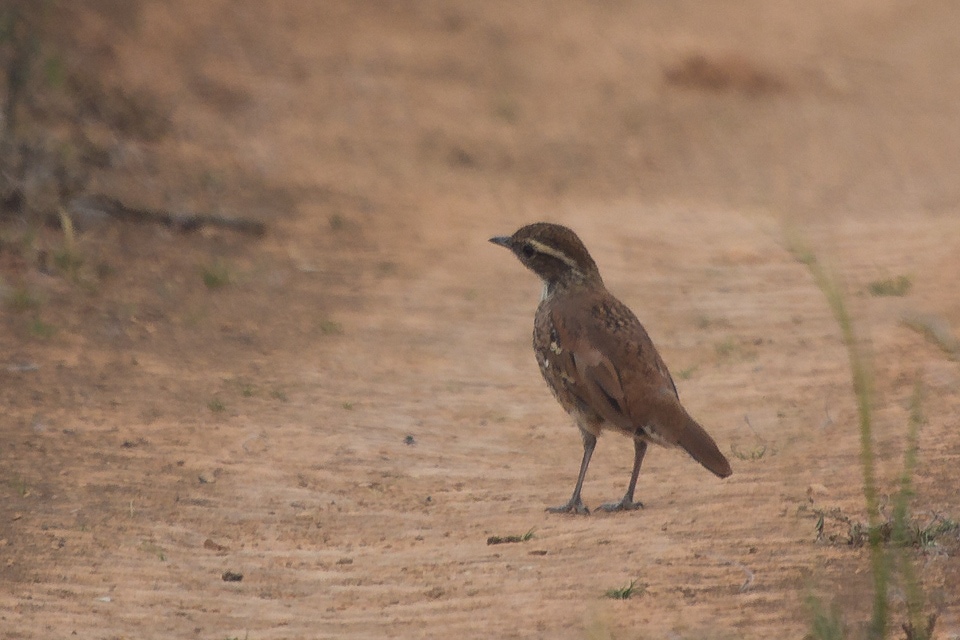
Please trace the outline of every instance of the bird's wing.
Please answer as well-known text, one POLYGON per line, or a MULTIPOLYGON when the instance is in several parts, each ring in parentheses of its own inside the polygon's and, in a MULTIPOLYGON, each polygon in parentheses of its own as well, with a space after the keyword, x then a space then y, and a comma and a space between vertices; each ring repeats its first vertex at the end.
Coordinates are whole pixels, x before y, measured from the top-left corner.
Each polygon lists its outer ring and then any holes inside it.
POLYGON ((571 360, 577 373, 576 378, 585 391, 590 406, 605 420, 627 431, 633 431, 635 427, 625 411, 626 397, 618 372, 611 361, 598 350, 589 346, 585 341, 578 341, 571 351, 571 360))
POLYGON ((552 312, 549 324, 554 328, 556 347, 546 354, 551 367, 556 367, 570 392, 582 403, 613 426, 632 434, 647 423, 651 403, 663 401, 677 403, 676 391, 668 371, 636 317, 622 304, 615 310, 595 312, 590 303, 569 305, 582 311, 571 313, 552 312), (614 314, 618 317, 616 330, 611 330, 614 314))
POLYGON ((611 296, 591 305, 577 305, 580 310, 571 326, 576 336, 572 350, 588 378, 593 379, 600 388, 618 401, 620 410, 636 426, 643 426, 650 416, 644 415, 649 408, 662 404, 679 405, 677 390, 667 367, 644 328, 631 310, 611 296))
POLYGON ((592 406, 604 419, 630 434, 643 434, 661 445, 682 447, 702 464, 721 478, 731 473, 729 464, 707 432, 687 413, 680 403, 674 383, 667 368, 640 322, 627 307, 614 298, 588 308, 571 323, 569 339, 571 358, 592 406))

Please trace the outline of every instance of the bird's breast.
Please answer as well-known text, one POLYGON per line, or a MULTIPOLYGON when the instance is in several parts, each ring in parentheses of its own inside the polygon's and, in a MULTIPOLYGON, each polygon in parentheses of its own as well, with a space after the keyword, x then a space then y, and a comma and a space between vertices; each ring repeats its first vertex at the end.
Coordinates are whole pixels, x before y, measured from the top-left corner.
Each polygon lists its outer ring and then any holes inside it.
POLYGON ((559 329, 555 324, 551 304, 541 304, 536 315, 533 336, 533 347, 541 374, 556 399, 567 412, 586 430, 599 433, 599 426, 603 419, 583 400, 583 391, 577 381, 577 376, 571 353, 564 343, 559 329))

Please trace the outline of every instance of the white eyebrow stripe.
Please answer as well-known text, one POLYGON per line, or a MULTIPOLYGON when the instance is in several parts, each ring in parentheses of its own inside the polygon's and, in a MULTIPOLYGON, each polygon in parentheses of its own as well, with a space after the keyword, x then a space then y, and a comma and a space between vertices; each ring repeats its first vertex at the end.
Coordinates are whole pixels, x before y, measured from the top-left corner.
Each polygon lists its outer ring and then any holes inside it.
POLYGON ((579 266, 569 256, 558 250, 537 240, 529 240, 529 243, 539 252, 556 258, 560 260, 576 271, 580 271, 579 266))

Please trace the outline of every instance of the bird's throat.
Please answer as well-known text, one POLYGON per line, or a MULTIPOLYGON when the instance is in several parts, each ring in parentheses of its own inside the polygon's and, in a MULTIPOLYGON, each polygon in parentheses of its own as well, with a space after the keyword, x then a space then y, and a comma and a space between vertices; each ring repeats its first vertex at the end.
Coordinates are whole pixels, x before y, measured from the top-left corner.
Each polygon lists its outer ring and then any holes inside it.
POLYGON ((552 292, 549 283, 545 282, 544 283, 541 295, 540 302, 544 301, 550 296, 552 292))

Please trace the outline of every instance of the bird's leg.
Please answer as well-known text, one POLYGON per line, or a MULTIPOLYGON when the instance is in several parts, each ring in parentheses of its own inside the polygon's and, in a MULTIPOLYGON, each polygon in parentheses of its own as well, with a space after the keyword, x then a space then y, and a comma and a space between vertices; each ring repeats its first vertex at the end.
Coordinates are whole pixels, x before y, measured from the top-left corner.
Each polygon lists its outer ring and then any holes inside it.
POLYGON ((635 450, 635 456, 633 468, 629 484, 625 495, 619 502, 607 503, 603 504, 599 508, 604 511, 610 512, 632 510, 643 508, 643 504, 640 501, 634 502, 633 497, 640 469, 647 447, 647 441, 638 438, 634 438, 635 450))
POLYGON ((597 437, 586 431, 581 429, 581 434, 583 441, 584 451, 577 483, 573 493, 568 503, 560 506, 547 508, 546 511, 553 513, 573 513, 585 515, 589 515, 589 510, 584 504, 581 498, 581 490, 589 463, 597 441, 597 437))

